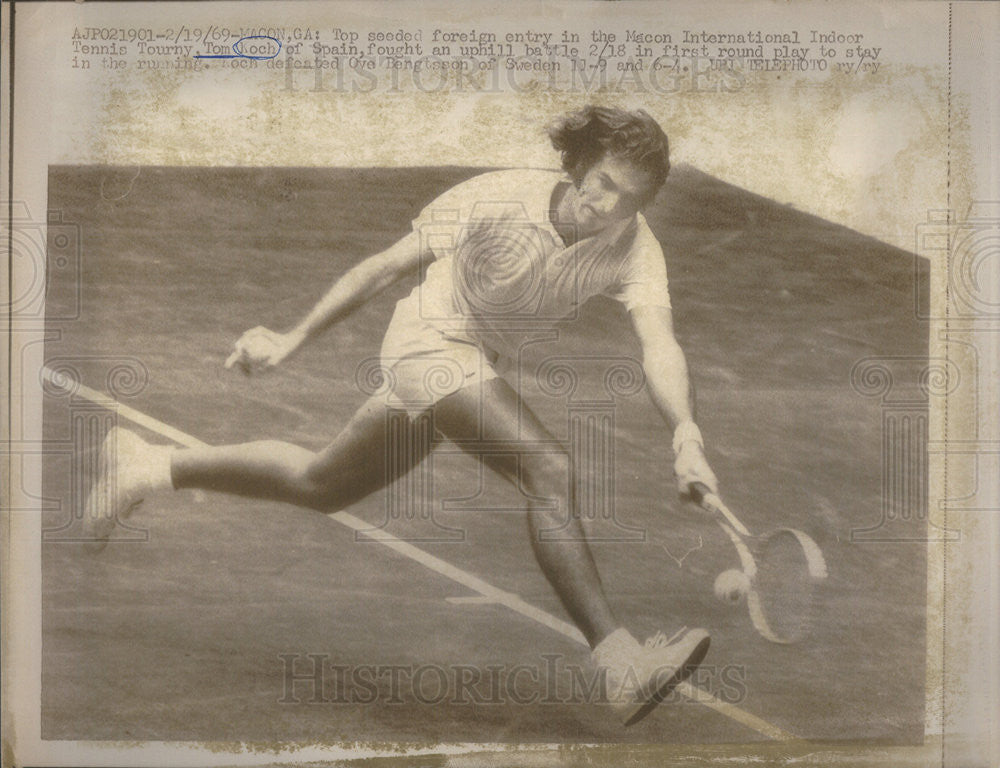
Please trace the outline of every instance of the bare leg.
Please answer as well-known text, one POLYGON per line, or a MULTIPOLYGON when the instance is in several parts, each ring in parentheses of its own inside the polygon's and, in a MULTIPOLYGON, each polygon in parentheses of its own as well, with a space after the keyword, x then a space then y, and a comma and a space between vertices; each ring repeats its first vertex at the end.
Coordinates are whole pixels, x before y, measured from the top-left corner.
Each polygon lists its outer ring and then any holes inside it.
MULTIPOLYGON (((522 401, 517 392, 503 379, 494 379, 487 382, 483 395, 470 388, 461 390, 440 401, 435 410, 435 426, 450 439, 469 441, 460 443, 482 462, 533 497, 566 498, 568 485, 565 464, 552 454, 521 452, 518 466, 517 445, 519 441, 555 440, 522 401), (488 443, 502 442, 511 447, 505 454, 477 451, 475 443, 477 437, 488 443)), ((592 648, 620 626, 609 604, 576 508, 575 498, 568 498, 569 524, 565 520, 566 511, 546 509, 529 499, 527 519, 534 554, 543 572, 559 596, 564 606, 592 648), (557 529, 562 533, 560 540, 543 540, 541 532, 557 529)))
MULTIPOLYGON (((379 398, 372 398, 361 407, 331 444, 318 453, 282 441, 261 441, 235 445, 177 450, 173 455, 171 473, 175 487, 221 491, 257 498, 274 499, 324 511, 342 508, 383 487, 386 482, 386 458, 385 405, 379 398)), ((424 457, 421 453, 411 456, 414 466, 424 457)))
MULTIPOLYGON (((385 405, 374 398, 363 405, 336 439, 319 454, 280 441, 263 441, 236 445, 180 450, 174 453, 171 470, 176 488, 199 488, 284 501, 324 511, 342 508, 386 485, 386 458, 385 405)), ((474 443, 465 445, 478 459, 529 494, 537 498, 565 497, 568 486, 564 465, 554 455, 522 453, 518 468, 517 441, 555 440, 509 385, 501 379, 488 381, 483 398, 473 388, 462 389, 438 402, 434 415, 435 426, 448 437, 457 440, 480 438, 487 442, 502 442, 512 447, 506 454, 478 453, 474 443)), ((592 648, 620 625, 610 607, 572 498, 569 499, 569 524, 558 510, 549 510, 529 500, 527 518, 533 550, 540 567, 592 648), (559 540, 542 540, 541 532, 558 529, 564 536, 559 540)), ((417 465, 424 455, 418 452, 411 455, 412 465, 417 465)))

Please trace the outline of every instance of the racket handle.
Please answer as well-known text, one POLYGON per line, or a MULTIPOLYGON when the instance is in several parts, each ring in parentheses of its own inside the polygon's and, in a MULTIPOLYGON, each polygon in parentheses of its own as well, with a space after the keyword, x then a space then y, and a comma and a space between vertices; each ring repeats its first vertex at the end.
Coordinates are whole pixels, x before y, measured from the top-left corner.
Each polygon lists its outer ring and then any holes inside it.
POLYGON ((716 494, 706 485, 700 482, 694 482, 689 485, 689 491, 695 503, 703 509, 720 516, 741 536, 750 536, 749 530, 742 523, 728 508, 716 494))

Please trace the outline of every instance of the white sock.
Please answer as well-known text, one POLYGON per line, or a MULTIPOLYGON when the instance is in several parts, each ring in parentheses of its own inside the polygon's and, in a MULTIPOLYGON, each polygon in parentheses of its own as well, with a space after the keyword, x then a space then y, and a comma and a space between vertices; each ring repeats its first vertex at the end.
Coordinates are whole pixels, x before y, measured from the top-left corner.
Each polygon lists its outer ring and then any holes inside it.
POLYGON ((142 455, 135 457, 136 465, 134 469, 138 478, 145 490, 152 492, 174 490, 171 474, 171 456, 175 449, 170 446, 150 445, 142 450, 142 455))

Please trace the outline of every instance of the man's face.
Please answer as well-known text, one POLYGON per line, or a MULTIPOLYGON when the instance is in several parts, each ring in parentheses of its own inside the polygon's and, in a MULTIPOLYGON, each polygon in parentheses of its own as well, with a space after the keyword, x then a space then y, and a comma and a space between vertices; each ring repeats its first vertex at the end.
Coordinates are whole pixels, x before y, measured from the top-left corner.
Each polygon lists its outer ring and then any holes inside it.
POLYGON ((650 194, 650 181, 648 175, 636 167, 628 160, 607 155, 590 167, 578 186, 574 209, 574 217, 581 236, 589 236, 616 222, 632 217, 640 208, 650 194))

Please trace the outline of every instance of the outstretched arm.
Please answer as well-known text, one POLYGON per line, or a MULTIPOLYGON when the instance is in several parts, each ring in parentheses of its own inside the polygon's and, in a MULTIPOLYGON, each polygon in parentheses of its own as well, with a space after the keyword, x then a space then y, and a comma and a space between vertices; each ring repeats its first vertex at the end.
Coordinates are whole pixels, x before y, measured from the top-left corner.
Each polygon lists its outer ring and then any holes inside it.
POLYGON ((237 365, 245 372, 268 369, 277 365, 294 353, 307 341, 334 323, 342 319, 417 266, 423 253, 419 233, 413 232, 389 248, 362 261, 339 278, 306 316, 294 327, 286 333, 279 333, 260 326, 249 330, 234 344, 234 350, 226 362, 227 369, 237 365))
POLYGON ((694 421, 694 405, 685 356, 674 335, 671 310, 664 307, 640 307, 631 310, 631 319, 642 348, 643 365, 648 391, 653 402, 674 434, 673 445, 676 458, 675 467, 680 493, 687 494, 691 482, 701 482, 717 492, 717 481, 705 458, 702 437, 694 421))
POLYGON ((411 233, 386 250, 372 256, 353 267, 333 284, 324 296, 290 333, 305 341, 342 319, 417 266, 421 255, 421 239, 418 232, 411 233))

